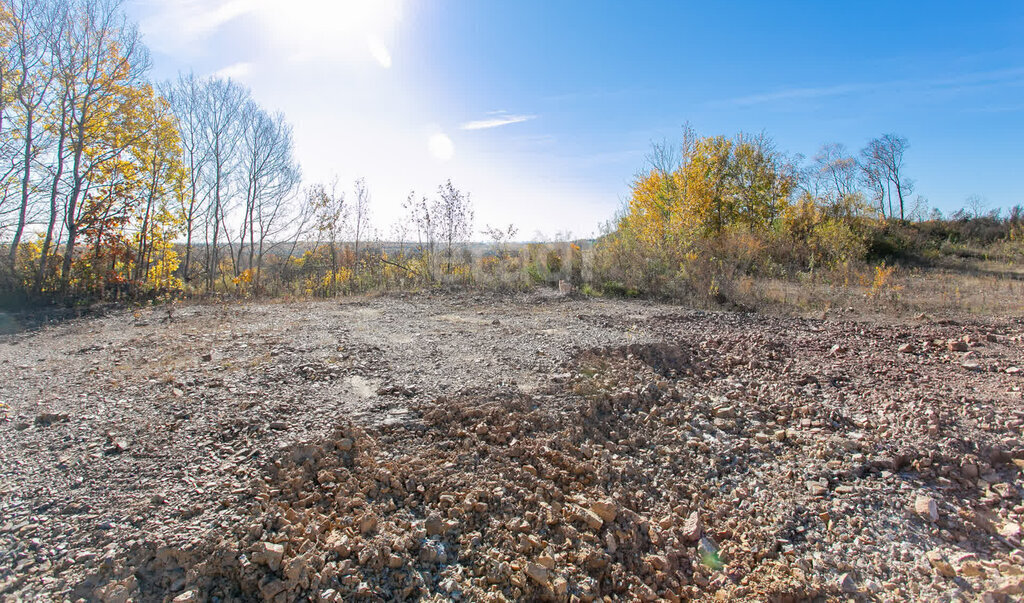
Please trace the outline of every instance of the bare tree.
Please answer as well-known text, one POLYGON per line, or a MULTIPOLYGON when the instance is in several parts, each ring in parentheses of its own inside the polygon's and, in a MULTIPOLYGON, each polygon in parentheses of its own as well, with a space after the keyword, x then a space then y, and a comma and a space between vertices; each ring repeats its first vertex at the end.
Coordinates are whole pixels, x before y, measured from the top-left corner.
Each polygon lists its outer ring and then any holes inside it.
POLYGON ((390 237, 393 242, 398 244, 399 248, 399 257, 404 259, 405 251, 405 246, 408 241, 408 237, 410 229, 410 225, 405 220, 398 220, 391 225, 390 232, 390 237))
POLYGON ((20 197, 11 247, 9 251, 9 261, 13 265, 27 224, 32 188, 33 168, 43 147, 39 139, 45 132, 38 132, 39 113, 46 110, 49 90, 56 72, 47 65, 52 47, 48 40, 56 13, 46 4, 37 0, 12 0, 10 6, 10 29, 16 49, 16 65, 17 75, 14 84, 14 99, 20 124, 19 136, 22 148, 20 160, 20 197))
POLYGON ((680 169, 682 157, 679 147, 672 144, 666 138, 661 141, 657 142, 652 142, 649 150, 645 158, 645 163, 650 169, 655 171, 663 177, 661 178, 667 178, 680 169))
POLYGON ((259 288, 262 272, 264 255, 271 243, 270 238, 281 234, 293 224, 288 215, 289 203, 301 180, 301 172, 293 154, 294 147, 292 129, 281 113, 270 117, 259 118, 250 128, 260 133, 251 139, 254 144, 248 146, 246 156, 256 160, 257 169, 247 169, 251 182, 251 196, 253 209, 249 213, 250 233, 248 265, 252 268, 255 251, 256 257, 255 285, 259 288), (254 149, 259 149, 260 153, 250 153, 254 149))
POLYGON ((404 205, 409 217, 409 221, 414 225, 417 235, 418 249, 423 261, 428 280, 434 279, 433 264, 439 233, 439 220, 435 213, 436 203, 431 203, 425 195, 418 200, 415 192, 411 190, 404 205))
POLYGON ((927 220, 932 212, 928 199, 921 195, 917 195, 913 200, 911 209, 907 214, 909 220, 920 222, 927 220))
POLYGON ((976 194, 972 194, 965 199, 965 208, 969 210, 970 216, 976 219, 981 218, 984 214, 988 204, 987 200, 983 196, 976 194))
POLYGON ((225 245, 234 276, 253 269, 258 290, 264 257, 274 237, 293 229, 303 209, 293 216, 291 201, 302 175, 295 160, 292 128, 280 113, 271 115, 253 100, 248 89, 230 80, 215 78, 200 81, 190 74, 180 77, 169 92, 176 117, 188 179, 184 206, 186 245, 186 275, 189 269, 196 234, 204 232, 206 287, 211 291, 220 271, 221 252, 225 245))
MULTIPOLYGON (((14 9, 5 3, 0 3, 0 216, 9 212, 8 203, 12 196, 12 183, 10 178, 17 170, 18 164, 15 158, 17 151, 17 139, 11 126, 11 113, 16 93, 17 65, 19 61, 19 51, 17 41, 14 9)), ((5 219, 0 219, 0 236, 9 226, 5 219)))
POLYGON ((855 193, 857 188, 858 165, 855 159, 849 155, 844 145, 840 143, 829 143, 822 146, 818 153, 813 157, 813 168, 820 183, 820 196, 832 204, 838 203, 841 199, 855 193))
POLYGON ((370 211, 370 195, 363 177, 356 180, 354 188, 355 194, 351 208, 353 221, 352 227, 354 236, 355 269, 358 273, 360 258, 360 247, 361 239, 365 234, 369 227, 370 211))
POLYGON ((514 224, 509 224, 507 228, 493 227, 487 224, 481 233, 491 239, 496 253, 502 258, 506 258, 509 254, 508 246, 518 233, 518 228, 514 224))
POLYGON ((183 280, 188 284, 192 279, 192 255, 197 224, 204 206, 208 189, 205 185, 205 171, 210 158, 206 151, 203 112, 203 83, 191 72, 187 74, 179 74, 177 81, 172 85, 165 86, 165 96, 169 101, 175 116, 182 148, 183 164, 186 170, 187 186, 183 210, 185 242, 185 253, 183 265, 183 280))
MULTIPOLYGON (((880 215, 883 219, 887 216, 886 207, 886 178, 884 169, 881 165, 874 161, 862 151, 861 157, 858 165, 860 169, 860 179, 862 184, 870 191, 872 200, 878 205, 880 215)), ((888 215, 891 217, 891 211, 888 215)))
POLYGON ((211 195, 206 222, 207 228, 207 245, 206 272, 208 289, 212 291, 219 270, 220 256, 220 234, 227 234, 225 223, 229 203, 232 197, 232 175, 237 163, 237 150, 241 138, 240 115, 248 100, 248 92, 233 82, 216 78, 206 82, 203 87, 202 111, 205 151, 208 155, 209 167, 206 174, 211 195))
MULTIPOLYGON (((515 257, 510 248, 510 244, 518 234, 518 228, 511 223, 505 228, 488 225, 480 232, 491 240, 493 252, 496 261, 492 264, 482 262, 483 272, 491 272, 493 277, 500 283, 504 284, 504 277, 515 264, 511 261, 515 257)), ((521 268, 521 263, 514 268, 521 268)))
POLYGON ((241 221, 238 254, 235 262, 236 275, 244 269, 254 269, 254 258, 259 247, 263 246, 268 231, 280 215, 281 206, 297 185, 300 174, 293 157, 292 130, 280 113, 272 117, 250 99, 242 113, 242 128, 243 140, 240 156, 240 174, 244 184, 244 214, 241 221), (248 250, 248 258, 243 258, 244 250, 248 250))
POLYGON ((905 200, 913 191, 913 181, 907 178, 903 173, 904 155, 909 146, 908 139, 894 134, 886 134, 881 137, 872 139, 861 153, 862 159, 862 168, 870 181, 881 190, 884 184, 885 196, 888 201, 890 218, 894 215, 893 205, 893 193, 897 198, 901 221, 906 219, 905 200))
POLYGON ((472 224, 474 215, 469 196, 454 187, 449 179, 445 184, 440 186, 438 192, 439 196, 434 213, 438 218, 438 237, 443 247, 446 274, 451 274, 453 269, 453 262, 457 248, 467 243, 472 231, 472 224))

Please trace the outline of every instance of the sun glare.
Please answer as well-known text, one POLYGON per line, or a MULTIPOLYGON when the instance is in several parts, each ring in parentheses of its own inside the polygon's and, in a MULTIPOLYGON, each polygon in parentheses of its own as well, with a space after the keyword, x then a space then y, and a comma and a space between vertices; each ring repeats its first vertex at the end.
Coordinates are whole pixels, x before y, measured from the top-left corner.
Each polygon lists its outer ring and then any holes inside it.
POLYGON ((284 4, 276 0, 257 0, 256 10, 269 30, 282 40, 294 46, 296 57, 307 58, 352 53, 357 57, 368 58, 384 68, 388 68, 393 64, 390 46, 394 30, 401 16, 401 2, 397 0, 294 0, 284 4))

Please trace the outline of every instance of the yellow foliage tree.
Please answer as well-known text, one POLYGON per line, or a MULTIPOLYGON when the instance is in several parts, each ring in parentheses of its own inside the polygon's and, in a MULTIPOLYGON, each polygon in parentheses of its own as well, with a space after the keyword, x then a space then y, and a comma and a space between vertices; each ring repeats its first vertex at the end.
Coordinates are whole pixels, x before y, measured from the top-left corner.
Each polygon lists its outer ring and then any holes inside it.
POLYGON ((786 210, 795 182, 793 171, 765 137, 741 136, 732 141, 722 136, 696 138, 684 147, 684 155, 677 168, 670 173, 663 169, 653 169, 634 180, 627 212, 619 221, 619 232, 629 237, 649 255, 661 258, 684 256, 695 239, 720 236, 735 226, 761 232, 770 228, 786 210))
POLYGON ((172 210, 163 202, 152 220, 148 235, 149 241, 149 251, 148 268, 145 279, 145 286, 151 290, 169 292, 182 289, 183 282, 176 274, 180 264, 180 257, 174 246, 174 238, 180 233, 181 219, 179 213, 172 210))
POLYGON ((178 132, 166 101, 147 83, 137 86, 121 85, 118 93, 108 98, 107 114, 95 122, 103 130, 91 138, 84 154, 95 166, 90 187, 96 192, 85 197, 79 223, 82 234, 90 243, 91 251, 75 261, 93 266, 90 276, 101 281, 90 284, 91 288, 104 288, 113 283, 150 291, 180 289, 183 283, 174 275, 180 262, 172 244, 182 224, 185 172, 180 159, 180 146, 178 132), (107 266, 105 270, 95 270, 102 265, 107 266))

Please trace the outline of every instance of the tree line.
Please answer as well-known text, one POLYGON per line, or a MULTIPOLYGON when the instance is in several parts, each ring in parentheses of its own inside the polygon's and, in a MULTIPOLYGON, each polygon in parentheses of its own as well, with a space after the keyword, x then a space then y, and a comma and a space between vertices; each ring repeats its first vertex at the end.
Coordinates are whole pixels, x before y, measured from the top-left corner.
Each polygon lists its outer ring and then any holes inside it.
POLYGON ((135 29, 111 1, 51 2, 15 0, 0 5, 0 170, 0 216, 9 241, 5 279, 21 278, 35 291, 87 281, 107 269, 107 263, 124 262, 123 249, 128 240, 135 244, 137 260, 121 270, 126 277, 167 268, 167 198, 174 194, 178 168, 174 122, 168 106, 145 78, 150 58, 135 29), (31 240, 28 251, 22 243, 32 234, 31 240))
POLYGON ((409 195, 409 225, 395 230, 401 241, 398 258, 389 259, 379 239, 371 248, 370 197, 365 181, 359 179, 348 197, 336 181, 300 189, 301 169, 294 156, 293 130, 283 115, 261 108, 246 87, 227 79, 184 73, 171 82, 155 83, 149 79, 150 57, 135 24, 126 17, 120 0, 6 0, 0 6, 0 240, 7 242, 0 265, 0 286, 5 294, 39 300, 135 297, 179 291, 261 290, 271 268, 276 287, 298 278, 298 291, 333 290, 361 273, 368 257, 408 276, 429 279, 458 272, 457 250, 471 235, 472 211, 468 196, 447 182, 434 200, 409 195), (406 249, 405 238, 413 229, 419 245, 406 249), (404 257, 425 248, 428 258, 404 257), (434 252, 444 256, 439 268, 434 252))
POLYGON ((982 216, 983 200, 974 198, 968 211, 922 234, 893 226, 925 217, 926 205, 905 170, 908 139, 894 134, 879 136, 854 155, 841 144, 827 144, 809 160, 781 152, 767 135, 701 136, 687 126, 678 145, 654 145, 646 166, 634 179, 628 204, 590 254, 568 240, 552 245, 512 246, 516 228, 487 227, 479 233, 493 239, 490 251, 474 256, 466 245, 474 236, 471 198, 448 180, 431 196, 410 193, 404 204, 405 216, 385 234, 372 227, 372 195, 364 179, 345 187, 335 180, 303 187, 291 127, 283 115, 262 108, 245 86, 227 79, 184 73, 169 82, 151 82, 149 53, 118 0, 6 0, 0 4, 0 242, 0 297, 38 302, 152 297, 186 293, 334 295, 377 288, 488 281, 508 288, 561 280, 640 291, 664 292, 676 285, 717 292, 727 272, 773 276, 836 269, 940 240, 975 235, 987 241, 1022 239, 1020 207, 1005 221, 982 216), (969 228, 949 228, 955 222, 972 222, 969 228))
POLYGON ((714 299, 740 277, 789 277, 812 274, 849 284, 851 274, 868 262, 919 260, 938 252, 941 246, 966 242, 988 246, 1003 240, 1009 257, 1017 257, 1024 232, 1024 209, 1016 205, 1006 219, 982 214, 980 197, 968 202, 973 210, 957 212, 946 221, 919 196, 912 199, 914 184, 904 165, 910 141, 893 133, 874 138, 855 156, 839 143, 826 144, 809 160, 779 151, 767 135, 700 136, 687 125, 678 145, 655 144, 645 166, 634 178, 628 203, 598 245, 594 263, 597 284, 617 290, 676 295, 687 292, 714 299))
POLYGON ((834 205, 852 197, 867 199, 877 210, 880 217, 907 219, 912 214, 919 215, 926 205, 922 198, 911 200, 910 196, 914 190, 914 181, 905 174, 904 161, 905 155, 910 146, 907 138, 894 134, 886 134, 870 140, 857 157, 850 154, 842 143, 829 143, 824 145, 800 175, 803 190, 813 197, 834 205))

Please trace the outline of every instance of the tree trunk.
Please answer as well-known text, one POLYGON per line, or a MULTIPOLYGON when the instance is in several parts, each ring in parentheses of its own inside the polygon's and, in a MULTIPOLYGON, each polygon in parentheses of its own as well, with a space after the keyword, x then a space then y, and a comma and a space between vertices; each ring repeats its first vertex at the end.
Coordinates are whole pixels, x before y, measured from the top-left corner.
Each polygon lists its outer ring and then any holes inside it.
POLYGON ((83 185, 83 177, 80 173, 83 148, 83 133, 84 127, 80 126, 79 139, 76 144, 73 166, 74 183, 71 194, 68 199, 67 212, 65 219, 68 229, 67 240, 61 274, 62 287, 66 289, 70 282, 73 255, 79 227, 76 214, 83 185))
POLYGON ((190 150, 189 157, 190 199, 186 219, 186 241, 185 258, 183 272, 183 280, 186 284, 190 282, 191 278, 190 266, 191 266, 192 243, 195 215, 195 208, 197 200, 197 186, 193 154, 190 150))
POLYGON ((53 241, 57 215, 57 199, 59 188, 59 184, 63 174, 64 162, 63 152, 66 137, 62 118, 62 127, 58 142, 56 161, 57 170, 54 176, 50 193, 50 211, 47 229, 41 252, 40 263, 37 275, 36 294, 41 293, 47 269, 49 249, 53 241))
POLYGON ((218 162, 215 183, 215 205, 213 209, 214 217, 212 242, 211 247, 208 251, 208 273, 207 277, 208 283, 208 292, 212 292, 214 288, 216 274, 218 267, 218 245, 219 241, 218 237, 220 228, 221 180, 222 176, 222 168, 218 157, 218 162))
POLYGON ((902 193, 902 187, 898 181, 896 185, 900 210, 901 221, 905 221, 904 208, 904 199, 902 193))
POLYGON ((33 137, 33 112, 30 108, 26 115, 26 135, 24 143, 25 147, 23 157, 24 164, 21 186, 21 200, 18 217, 18 222, 10 250, 9 258, 12 268, 14 267, 20 242, 23 235, 26 223, 29 200, 29 187, 31 175, 31 168, 33 137))

